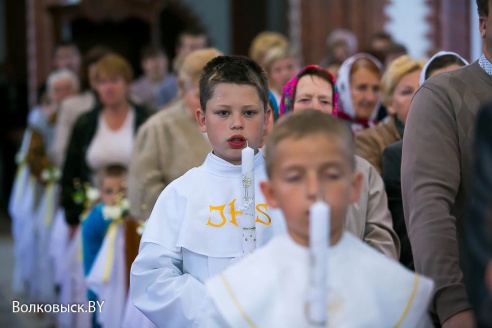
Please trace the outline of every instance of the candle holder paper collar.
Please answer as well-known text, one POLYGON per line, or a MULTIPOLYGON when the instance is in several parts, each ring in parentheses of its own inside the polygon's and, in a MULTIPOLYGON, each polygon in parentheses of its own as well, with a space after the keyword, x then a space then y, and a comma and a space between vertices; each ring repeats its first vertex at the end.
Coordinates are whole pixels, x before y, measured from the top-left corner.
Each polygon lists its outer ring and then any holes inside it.
POLYGON ((338 103, 339 95, 336 83, 335 77, 325 69, 320 66, 316 65, 308 65, 303 68, 284 86, 283 91, 282 97, 280 102, 280 106, 277 119, 283 116, 287 113, 293 111, 296 89, 300 78, 302 74, 309 75, 316 75, 314 74, 309 74, 309 72, 322 72, 330 77, 333 84, 333 115, 337 116, 339 106, 338 103))
MULTIPOLYGON (((242 170, 241 165, 235 165, 228 162, 210 152, 207 157, 204 163, 204 168, 212 174, 217 176, 226 177, 238 177, 242 176, 242 170)), ((265 170, 265 163, 264 158, 260 150, 254 156, 254 164, 255 172, 259 170, 265 170)))

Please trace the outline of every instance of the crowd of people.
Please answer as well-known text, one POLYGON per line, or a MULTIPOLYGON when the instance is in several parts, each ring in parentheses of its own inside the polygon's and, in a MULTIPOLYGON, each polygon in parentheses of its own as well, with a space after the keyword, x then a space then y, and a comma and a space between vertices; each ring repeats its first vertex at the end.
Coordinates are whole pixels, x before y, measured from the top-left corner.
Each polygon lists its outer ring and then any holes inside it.
POLYGON ((364 48, 350 30, 333 30, 327 41, 327 57, 320 63, 300 63, 286 36, 265 30, 251 42, 249 57, 225 55, 210 46, 204 31, 186 30, 179 37, 173 62, 162 47, 151 45, 141 51, 142 76, 135 78, 129 61, 105 45, 94 47, 81 56, 76 45, 67 41, 55 47, 54 68, 40 92, 38 105, 29 112, 28 125, 17 158, 18 168, 9 205, 15 246, 14 291, 35 304, 98 304, 95 312, 44 313, 45 324, 58 327, 306 327, 310 326, 385 327, 492 327, 492 152, 492 17, 489 13, 489 1, 477 0, 483 46, 483 56, 471 64, 457 53, 441 50, 428 60, 413 58, 386 33, 377 33, 364 48), (318 262, 314 261, 313 234, 322 235, 311 228, 317 202, 329 205, 326 255, 322 298, 312 285, 318 262), (251 171, 245 172, 246 149, 252 148, 251 171), (313 314, 320 298, 322 306, 321 317, 313 314))

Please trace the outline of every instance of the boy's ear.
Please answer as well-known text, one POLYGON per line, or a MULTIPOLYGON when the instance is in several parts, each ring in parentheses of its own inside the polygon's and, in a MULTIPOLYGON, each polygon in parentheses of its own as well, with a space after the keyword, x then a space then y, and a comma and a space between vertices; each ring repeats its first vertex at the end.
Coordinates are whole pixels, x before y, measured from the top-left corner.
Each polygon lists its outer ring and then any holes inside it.
POLYGON ((263 181, 260 183, 260 187, 263 194, 268 205, 273 208, 279 208, 278 203, 275 197, 275 194, 270 181, 263 181))
POLYGON ((352 192, 350 198, 350 202, 351 204, 357 202, 359 198, 361 190, 362 184, 362 179, 363 177, 361 172, 356 171, 353 175, 352 180, 352 192))
POLYGON ((199 126, 201 132, 203 133, 207 132, 205 114, 201 108, 200 107, 195 110, 195 118, 199 126))

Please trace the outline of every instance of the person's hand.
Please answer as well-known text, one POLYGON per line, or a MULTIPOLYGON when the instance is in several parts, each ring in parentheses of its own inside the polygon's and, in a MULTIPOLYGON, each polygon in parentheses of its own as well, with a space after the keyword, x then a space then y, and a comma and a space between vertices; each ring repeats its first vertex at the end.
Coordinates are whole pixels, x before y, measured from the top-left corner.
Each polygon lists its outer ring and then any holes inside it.
POLYGON ((443 323, 442 328, 474 328, 475 326, 475 319, 472 310, 467 310, 458 313, 449 318, 443 323))

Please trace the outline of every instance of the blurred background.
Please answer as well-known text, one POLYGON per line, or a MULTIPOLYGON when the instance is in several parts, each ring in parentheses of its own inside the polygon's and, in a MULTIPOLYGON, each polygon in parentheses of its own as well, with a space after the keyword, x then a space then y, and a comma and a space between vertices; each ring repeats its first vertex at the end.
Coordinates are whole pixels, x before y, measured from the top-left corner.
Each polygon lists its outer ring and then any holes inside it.
POLYGON ((220 0, 0 0, 0 238, 0 327, 36 326, 36 317, 30 317, 31 324, 8 321, 3 314, 11 314, 10 282, 12 257, 10 233, 10 220, 7 213, 7 205, 16 168, 15 157, 21 142, 30 108, 37 104, 39 91, 54 67, 53 60, 55 45, 63 41, 75 42, 82 55, 95 46, 104 45, 124 56, 131 64, 137 77, 143 73, 140 63, 141 50, 148 44, 161 44, 168 56, 170 71, 176 53, 179 36, 183 31, 197 29, 206 31, 210 44, 226 54, 248 55, 252 39, 262 31, 274 31, 285 35, 298 56, 300 64, 320 64, 328 58, 330 35, 334 30, 343 29, 353 32, 358 40, 351 51, 366 51, 376 35, 388 35, 396 45, 402 46, 414 58, 427 58, 439 50, 455 51, 471 62, 480 56, 482 47, 478 27, 478 17, 475 0, 220 0))
POLYGON ((139 58, 142 47, 150 43, 160 43, 167 51, 171 64, 174 57, 178 34, 184 30, 197 27, 205 29, 213 46, 225 53, 247 55, 251 40, 260 32, 266 30, 279 32, 287 36, 303 64, 320 63, 327 54, 327 39, 331 32, 340 28, 351 30, 358 38, 358 50, 363 51, 367 47, 371 36, 379 32, 386 32, 398 43, 405 46, 411 56, 418 58, 425 58, 442 49, 454 51, 471 61, 477 59, 481 52, 481 42, 478 30, 478 17, 474 0, 234 0, 13 0, 0 0, 0 123, 1 127, 0 202, 1 213, 5 213, 15 168, 14 156, 19 146, 29 109, 36 104, 38 91, 53 67, 53 51, 55 44, 63 40, 73 41, 78 45, 82 54, 94 46, 104 44, 126 57, 132 65, 137 77, 142 71, 139 58))

